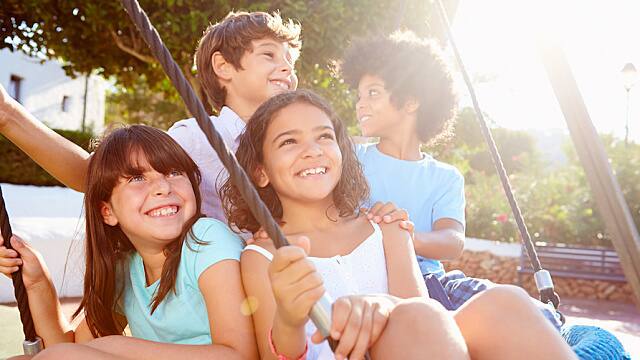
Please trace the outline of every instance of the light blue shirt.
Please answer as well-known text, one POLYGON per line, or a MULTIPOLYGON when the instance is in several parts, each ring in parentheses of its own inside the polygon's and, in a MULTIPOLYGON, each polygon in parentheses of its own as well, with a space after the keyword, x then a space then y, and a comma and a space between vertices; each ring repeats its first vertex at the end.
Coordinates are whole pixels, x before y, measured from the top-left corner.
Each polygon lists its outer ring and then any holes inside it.
MULTIPOLYGON (((384 154, 377 149, 376 144, 365 145, 356 145, 356 152, 370 187, 370 193, 369 206, 378 201, 391 202, 408 211, 410 218, 414 223, 416 232, 430 232, 435 221, 445 218, 449 218, 460 222, 464 227, 465 217, 464 178, 455 167, 435 160, 430 155, 423 153, 423 159, 416 161, 401 160, 384 154)), ((444 273, 444 269, 440 261, 425 258, 418 256, 418 261, 423 274, 434 273, 440 275, 444 273)))
MULTIPOLYGON (((199 241, 207 244, 198 245, 189 234, 184 242, 175 286, 176 293, 170 291, 151 315, 151 302, 160 282, 159 280, 147 287, 143 262, 140 255, 135 251, 128 260, 128 272, 124 279, 124 291, 121 306, 123 314, 127 319, 132 335, 139 338, 160 342, 183 344, 211 344, 212 342, 206 305, 198 284, 198 278, 209 267, 223 260, 239 261, 243 245, 242 240, 223 223, 213 219, 201 218, 193 225, 192 232, 199 241)), ((218 291, 225 291, 221 283, 218 291)))

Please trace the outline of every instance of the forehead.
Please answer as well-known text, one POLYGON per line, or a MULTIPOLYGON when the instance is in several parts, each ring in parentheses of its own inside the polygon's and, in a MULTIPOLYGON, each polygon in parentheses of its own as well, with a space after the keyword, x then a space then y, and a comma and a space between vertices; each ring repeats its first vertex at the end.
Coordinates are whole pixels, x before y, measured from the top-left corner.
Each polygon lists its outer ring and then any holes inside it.
POLYGON ((380 77, 376 75, 365 74, 360 80, 358 84, 358 88, 361 89, 365 89, 378 86, 379 87, 385 87, 385 83, 384 80, 380 77))
POLYGON ((267 37, 268 38, 257 39, 251 41, 251 48, 253 52, 260 49, 266 49, 277 50, 282 51, 288 53, 293 60, 297 60, 299 53, 299 49, 291 47, 288 42, 278 40, 273 38, 267 37))
POLYGON ((326 113, 320 109, 307 103, 299 102, 287 106, 279 111, 273 119, 267 130, 266 138, 277 137, 280 133, 288 131, 313 131, 319 129, 334 128, 332 121, 326 113))

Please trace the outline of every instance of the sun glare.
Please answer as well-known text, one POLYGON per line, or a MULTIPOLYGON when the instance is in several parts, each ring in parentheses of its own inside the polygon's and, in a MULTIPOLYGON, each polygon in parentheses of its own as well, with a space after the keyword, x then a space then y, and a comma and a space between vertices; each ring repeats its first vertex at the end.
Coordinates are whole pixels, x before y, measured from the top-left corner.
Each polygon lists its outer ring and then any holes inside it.
MULTIPOLYGON (((640 67, 640 23, 636 18, 640 11, 640 2, 630 0, 607 2, 565 0, 550 2, 499 1, 495 0, 485 1, 461 0, 453 25, 458 46, 468 71, 474 77, 481 106, 491 120, 500 126, 521 129, 566 129, 566 125, 542 65, 535 43, 536 37, 543 33, 551 36, 562 45, 592 119, 598 131, 623 137, 627 111, 627 98, 621 74, 622 67, 629 62, 640 67)), ((629 118, 630 138, 640 141, 640 85, 631 89, 629 96, 629 118)), ((461 87, 463 106, 470 106, 466 90, 461 87)))

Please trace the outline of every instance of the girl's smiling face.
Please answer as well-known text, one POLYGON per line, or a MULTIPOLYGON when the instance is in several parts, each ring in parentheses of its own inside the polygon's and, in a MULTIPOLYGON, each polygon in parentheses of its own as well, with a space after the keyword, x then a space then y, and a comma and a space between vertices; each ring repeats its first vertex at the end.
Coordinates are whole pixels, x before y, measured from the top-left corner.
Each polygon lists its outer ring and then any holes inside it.
POLYGON ((108 202, 103 202, 101 210, 105 223, 112 226, 119 224, 122 230, 132 242, 136 246, 165 248, 166 244, 176 239, 182 233, 185 224, 196 214, 196 200, 193 188, 188 176, 180 170, 172 170, 167 174, 163 174, 152 168, 143 154, 139 152, 133 155, 133 162, 136 166, 137 170, 134 174, 124 175, 117 181, 108 202))
POLYGON ((262 145, 263 149, 263 164, 258 170, 258 179, 257 183, 261 188, 271 184, 283 204, 288 201, 305 202, 332 201, 332 193, 339 181, 342 173, 342 156, 331 119, 325 112, 314 106, 304 102, 299 102, 289 105, 277 112, 269 125, 262 145))

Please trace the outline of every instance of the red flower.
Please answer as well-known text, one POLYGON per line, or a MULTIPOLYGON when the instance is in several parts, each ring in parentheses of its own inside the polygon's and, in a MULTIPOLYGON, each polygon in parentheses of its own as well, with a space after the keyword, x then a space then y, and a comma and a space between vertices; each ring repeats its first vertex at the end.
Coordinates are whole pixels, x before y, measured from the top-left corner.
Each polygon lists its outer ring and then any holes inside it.
POLYGON ((501 223, 503 223, 507 222, 509 218, 507 214, 500 214, 495 217, 495 220, 501 223))

